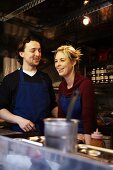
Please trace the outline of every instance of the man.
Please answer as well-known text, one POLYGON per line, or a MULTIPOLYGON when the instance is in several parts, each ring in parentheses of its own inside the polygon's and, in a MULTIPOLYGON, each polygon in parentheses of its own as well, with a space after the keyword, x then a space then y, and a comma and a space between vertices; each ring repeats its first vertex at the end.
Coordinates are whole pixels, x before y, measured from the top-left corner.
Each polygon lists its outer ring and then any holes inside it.
POLYGON ((18 55, 19 62, 23 65, 20 69, 13 72, 8 75, 4 78, 0 88, 0 118, 1 118, 11 123, 11 129, 15 131, 22 131, 27 132, 36 130, 40 135, 43 135, 44 129, 44 124, 43 119, 51 115, 50 114, 50 113, 55 114, 57 113, 57 105, 56 103, 54 91, 52 86, 52 82, 47 74, 40 71, 37 68, 41 59, 41 47, 40 42, 37 38, 30 36, 23 38, 18 47, 18 51, 19 57, 18 55))

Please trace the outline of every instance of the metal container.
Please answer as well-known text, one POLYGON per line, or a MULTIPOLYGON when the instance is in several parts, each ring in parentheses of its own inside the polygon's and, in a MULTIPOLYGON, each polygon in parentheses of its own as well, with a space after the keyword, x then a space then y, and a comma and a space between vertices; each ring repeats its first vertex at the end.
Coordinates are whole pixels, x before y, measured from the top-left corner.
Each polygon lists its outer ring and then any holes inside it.
POLYGON ((77 149, 77 136, 78 124, 78 120, 73 120, 67 121, 66 119, 52 118, 47 118, 49 119, 45 119, 45 145, 49 147, 56 148, 54 149, 59 149, 65 152, 75 152, 77 149))

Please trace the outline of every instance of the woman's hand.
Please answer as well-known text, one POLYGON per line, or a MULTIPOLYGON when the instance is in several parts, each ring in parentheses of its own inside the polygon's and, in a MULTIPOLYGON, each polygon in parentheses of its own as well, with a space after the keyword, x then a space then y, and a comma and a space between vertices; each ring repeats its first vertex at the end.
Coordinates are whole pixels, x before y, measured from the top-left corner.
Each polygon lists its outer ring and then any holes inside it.
POLYGON ((82 142, 88 145, 90 145, 91 139, 91 135, 87 134, 79 134, 78 132, 77 137, 77 139, 82 142))
POLYGON ((78 142, 86 143, 85 142, 84 134, 79 134, 78 132, 77 137, 78 142))
POLYGON ((91 141, 91 135, 87 134, 84 134, 85 142, 85 144, 90 145, 91 141))

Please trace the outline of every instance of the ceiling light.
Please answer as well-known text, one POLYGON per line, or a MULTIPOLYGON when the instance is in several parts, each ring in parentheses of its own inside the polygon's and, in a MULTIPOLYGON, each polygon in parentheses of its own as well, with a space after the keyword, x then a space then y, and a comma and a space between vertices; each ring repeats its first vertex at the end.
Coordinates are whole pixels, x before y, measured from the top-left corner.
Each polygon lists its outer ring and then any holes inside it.
POLYGON ((84 25, 88 25, 90 22, 90 18, 88 16, 84 16, 83 21, 82 21, 84 25))
POLYGON ((83 4, 86 5, 89 3, 89 0, 84 0, 83 4))

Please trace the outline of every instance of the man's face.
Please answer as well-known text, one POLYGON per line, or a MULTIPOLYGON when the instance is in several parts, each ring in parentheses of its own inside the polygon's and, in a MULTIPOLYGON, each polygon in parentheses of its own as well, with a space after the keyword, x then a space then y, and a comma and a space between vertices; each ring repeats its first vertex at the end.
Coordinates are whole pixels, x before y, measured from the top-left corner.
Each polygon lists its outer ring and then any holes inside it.
POLYGON ((20 55, 23 59, 23 65, 28 66, 34 67, 38 65, 40 61, 41 57, 41 47, 39 42, 35 41, 31 41, 28 43, 26 43, 25 48, 23 52, 20 52, 20 55))

